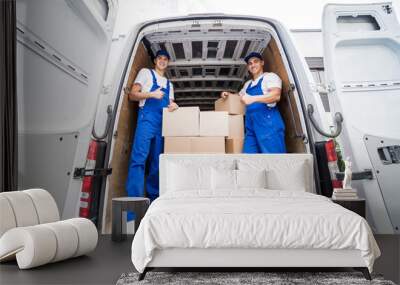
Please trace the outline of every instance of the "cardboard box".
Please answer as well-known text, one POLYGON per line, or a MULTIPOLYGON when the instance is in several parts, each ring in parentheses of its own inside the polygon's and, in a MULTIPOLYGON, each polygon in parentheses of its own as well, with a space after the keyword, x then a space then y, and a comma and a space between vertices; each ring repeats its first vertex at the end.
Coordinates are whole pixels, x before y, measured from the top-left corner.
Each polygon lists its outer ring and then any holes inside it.
POLYGON ((165 107, 163 113, 162 132, 162 136, 168 137, 167 136, 171 137, 178 136, 176 137, 185 136, 199 136, 199 116, 200 112, 199 107, 181 107, 176 110, 170 113, 165 107))
POLYGON ((200 136, 208 137, 227 136, 229 135, 229 126, 228 113, 224 111, 219 112, 211 111, 206 111, 204 112, 200 112, 200 136))
POLYGON ((189 137, 165 137, 164 140, 164 153, 191 153, 191 138, 189 137))
POLYGON ((225 137, 165 137, 164 143, 164 153, 225 153, 225 137))
POLYGON ((244 138, 227 138, 225 142, 226 153, 241 153, 243 152, 243 148, 244 138))
POLYGON ((243 138, 244 136, 244 116, 242 115, 229 115, 228 122, 229 120, 229 131, 228 138, 243 138))
POLYGON ((232 115, 244 115, 245 113, 245 106, 240 100, 240 96, 238 95, 230 95, 225 99, 221 98, 215 101, 215 111, 225 111, 232 115))
POLYGON ((225 153, 225 138, 223 137, 194 137, 196 138, 192 138, 191 149, 193 153, 225 153))

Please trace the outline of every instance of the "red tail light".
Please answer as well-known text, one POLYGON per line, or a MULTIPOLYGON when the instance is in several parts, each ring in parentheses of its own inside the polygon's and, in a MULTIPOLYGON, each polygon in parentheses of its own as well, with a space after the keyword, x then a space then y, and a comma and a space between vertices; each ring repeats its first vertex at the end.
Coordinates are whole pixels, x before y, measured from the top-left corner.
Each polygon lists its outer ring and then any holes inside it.
MULTIPOLYGON (((93 185, 93 176, 85 176, 83 178, 81 192, 79 217, 90 218, 90 209, 92 201, 93 195, 92 191, 93 185)), ((85 169, 94 169, 96 163, 97 149, 98 143, 93 140, 90 142, 89 149, 87 155, 87 159, 85 169)))
POLYGON ((325 143, 325 148, 328 162, 328 166, 332 184, 333 189, 334 188, 342 188, 342 181, 341 181, 336 178, 336 173, 340 171, 339 170, 337 163, 337 157, 334 140, 330 140, 325 143))
POLYGON ((336 152, 335 145, 333 140, 328 140, 330 141, 326 142, 325 147, 328 162, 336 161, 337 163, 337 157, 336 152))

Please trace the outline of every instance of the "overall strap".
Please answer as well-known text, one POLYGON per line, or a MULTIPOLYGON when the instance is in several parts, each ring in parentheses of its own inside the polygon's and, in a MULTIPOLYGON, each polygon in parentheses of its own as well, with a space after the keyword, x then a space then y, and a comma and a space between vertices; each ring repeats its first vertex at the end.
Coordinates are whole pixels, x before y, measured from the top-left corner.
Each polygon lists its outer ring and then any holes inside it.
POLYGON ((261 87, 261 86, 264 76, 262 76, 257 83, 253 86, 251 86, 252 84, 251 80, 247 88, 246 89, 256 88, 257 87, 261 87))
POLYGON ((255 86, 256 87, 261 87, 262 86, 262 82, 264 78, 264 76, 262 76, 260 80, 259 80, 255 86))
POLYGON ((157 80, 154 72, 151 68, 150 71, 152 76, 153 84, 153 85, 156 84, 154 85, 158 85, 157 82, 157 80))
POLYGON ((247 88, 246 89, 246 93, 249 95, 253 95, 251 96, 257 95, 261 95, 263 94, 262 87, 262 82, 263 78, 261 78, 257 83, 256 85, 252 86, 251 85, 251 81, 249 84, 247 88))
POLYGON ((170 100, 170 98, 169 100, 170 96, 170 83, 168 79, 167 80, 167 84, 166 88, 162 88, 162 89, 165 94, 163 100, 168 107, 170 100))
POLYGON ((170 88, 170 82, 167 78, 167 82, 166 89, 168 92, 169 94, 170 88))

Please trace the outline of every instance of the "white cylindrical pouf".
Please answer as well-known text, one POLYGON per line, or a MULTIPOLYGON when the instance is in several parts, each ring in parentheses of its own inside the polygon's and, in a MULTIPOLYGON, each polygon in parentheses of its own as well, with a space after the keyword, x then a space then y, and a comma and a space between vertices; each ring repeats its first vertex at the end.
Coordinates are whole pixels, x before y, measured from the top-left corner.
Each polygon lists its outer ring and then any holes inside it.
POLYGON ((73 257, 78 249, 78 245, 79 241, 78 234, 75 228, 71 224, 64 221, 60 221, 52 223, 44 224, 41 226, 47 227, 53 231, 56 237, 57 245, 56 254, 51 262, 55 262, 73 257))
POLYGON ((30 189, 22 191, 29 195, 33 202, 36 209, 37 215, 38 213, 39 224, 49 223, 59 221, 60 217, 57 205, 54 199, 49 192, 43 189, 30 189))
POLYGON ((17 227, 22 227, 36 225, 39 223, 37 212, 32 200, 29 195, 21 191, 15 191, 11 192, 2 192, 2 196, 8 199, 13 210, 15 217, 17 227))
POLYGON ((65 220, 65 222, 69 223, 74 226, 77 231, 79 240, 78 249, 74 256, 74 257, 85 254, 95 249, 97 245, 98 239, 98 233, 97 229, 93 223, 93 222, 88 219, 82 218, 72 218, 74 219, 65 220))
POLYGON ((57 243, 55 234, 51 229, 42 225, 16 228, 7 231, 0 240, 0 255, 8 252, 8 256, 16 253, 17 262, 20 269, 26 269, 39 266, 50 262, 54 257, 56 253, 57 243))
POLYGON ((16 221, 14 213, 10 203, 6 197, 2 196, 3 193, 0 193, 0 237, 6 232, 10 229, 15 228, 16 226, 16 221))

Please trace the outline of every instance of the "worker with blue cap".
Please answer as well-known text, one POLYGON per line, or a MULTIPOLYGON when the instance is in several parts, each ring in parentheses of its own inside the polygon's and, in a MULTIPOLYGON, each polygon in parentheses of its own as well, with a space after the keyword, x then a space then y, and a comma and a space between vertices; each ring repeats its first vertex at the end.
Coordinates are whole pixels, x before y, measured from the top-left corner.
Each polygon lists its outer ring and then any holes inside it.
MULTIPOLYGON (((167 69, 170 58, 170 56, 166 50, 158 50, 155 55, 154 60, 155 68, 151 69, 144 68, 140 70, 129 93, 129 99, 135 101, 139 101, 139 109, 135 134, 133 142, 126 184, 126 189, 128 196, 135 197, 144 197, 144 183, 146 162, 149 158, 149 172, 146 181, 146 188, 147 196, 152 201, 158 197, 159 193, 159 156, 163 151, 162 124, 163 108, 168 108, 169 111, 177 110, 178 106, 174 101, 174 92, 172 83, 164 76, 167 69)), ((133 218, 132 213, 128 213, 128 221, 133 218)))
MULTIPOLYGON (((281 96, 282 82, 277 74, 270 72, 263 73, 264 63, 262 55, 257 52, 252 52, 244 58, 251 77, 244 85, 239 94, 235 94, 241 96, 241 101, 246 105, 245 128, 245 136, 243 150, 244 153, 286 153, 285 138, 285 126, 277 106, 281 96)), ((230 95, 235 95, 227 91, 223 91, 220 97, 225 98, 230 95)))

